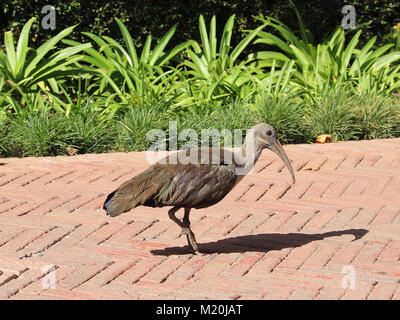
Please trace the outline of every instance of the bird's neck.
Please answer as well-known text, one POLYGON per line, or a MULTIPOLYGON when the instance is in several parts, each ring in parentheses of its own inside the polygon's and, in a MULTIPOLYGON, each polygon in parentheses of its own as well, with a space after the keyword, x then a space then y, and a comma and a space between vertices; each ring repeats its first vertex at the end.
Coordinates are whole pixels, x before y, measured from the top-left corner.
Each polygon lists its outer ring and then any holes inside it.
POLYGON ((236 167, 249 168, 251 169, 260 156, 262 151, 265 146, 265 142, 259 139, 255 138, 253 134, 251 133, 246 135, 246 137, 241 149, 239 149, 235 155, 236 163, 236 167))

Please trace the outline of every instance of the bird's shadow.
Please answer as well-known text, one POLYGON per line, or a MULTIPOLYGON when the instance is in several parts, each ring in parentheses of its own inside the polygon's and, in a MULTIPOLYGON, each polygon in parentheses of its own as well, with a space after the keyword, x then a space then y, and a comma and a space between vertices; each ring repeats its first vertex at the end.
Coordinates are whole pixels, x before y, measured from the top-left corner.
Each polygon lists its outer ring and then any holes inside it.
MULTIPOLYGON (((287 248, 299 247, 311 242, 326 239, 324 238, 346 235, 353 235, 354 237, 353 241, 360 239, 369 231, 365 229, 347 229, 349 230, 334 231, 317 234, 291 233, 285 234, 261 234, 241 236, 227 238, 213 242, 204 243, 198 244, 200 252, 209 254, 216 253, 233 253, 256 252, 267 252, 273 250, 280 250, 287 248)), ((170 247, 160 250, 151 250, 152 254, 165 256, 191 254, 192 250, 187 246, 181 247, 170 247)))

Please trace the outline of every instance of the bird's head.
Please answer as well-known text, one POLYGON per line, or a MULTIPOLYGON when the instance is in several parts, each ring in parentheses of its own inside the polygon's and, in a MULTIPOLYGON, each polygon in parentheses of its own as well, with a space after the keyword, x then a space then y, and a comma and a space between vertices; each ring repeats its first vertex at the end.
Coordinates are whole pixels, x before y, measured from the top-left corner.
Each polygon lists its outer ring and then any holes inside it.
POLYGON ((254 137, 255 141, 260 145, 262 149, 268 148, 277 154, 284 163, 288 169, 292 178, 294 184, 295 182, 295 177, 293 169, 287 155, 278 139, 276 131, 272 126, 266 123, 260 123, 252 127, 254 130, 254 137))

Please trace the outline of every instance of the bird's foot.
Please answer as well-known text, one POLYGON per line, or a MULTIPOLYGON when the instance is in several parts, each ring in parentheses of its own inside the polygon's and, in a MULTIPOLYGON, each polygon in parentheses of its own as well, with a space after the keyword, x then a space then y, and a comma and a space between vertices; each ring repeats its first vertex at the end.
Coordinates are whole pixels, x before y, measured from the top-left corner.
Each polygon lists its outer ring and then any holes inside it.
POLYGON ((191 228, 182 228, 182 233, 186 235, 189 247, 192 249, 194 254, 197 255, 201 254, 199 251, 197 243, 195 237, 194 233, 189 229, 191 228))

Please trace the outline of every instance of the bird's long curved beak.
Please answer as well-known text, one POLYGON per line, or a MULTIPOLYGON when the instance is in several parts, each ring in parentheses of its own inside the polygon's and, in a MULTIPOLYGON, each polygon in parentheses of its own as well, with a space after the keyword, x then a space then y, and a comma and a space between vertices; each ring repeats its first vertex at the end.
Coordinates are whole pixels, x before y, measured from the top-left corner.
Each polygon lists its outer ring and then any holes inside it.
POLYGON ((280 142, 277 138, 274 143, 271 144, 268 148, 276 153, 284 163, 288 169, 291 175, 293 182, 294 185, 295 181, 295 177, 294 172, 289 159, 280 142))

